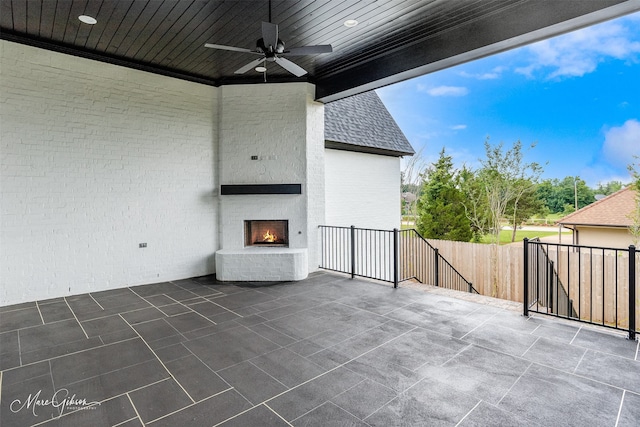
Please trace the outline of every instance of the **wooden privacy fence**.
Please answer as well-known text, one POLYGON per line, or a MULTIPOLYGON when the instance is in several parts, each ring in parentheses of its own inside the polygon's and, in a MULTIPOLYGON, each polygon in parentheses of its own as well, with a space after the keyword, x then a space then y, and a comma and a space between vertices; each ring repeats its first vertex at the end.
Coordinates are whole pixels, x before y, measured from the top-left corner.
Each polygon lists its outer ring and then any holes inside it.
MULTIPOLYGON (((631 252, 627 249, 602 248, 555 244, 537 243, 542 252, 535 260, 529 262, 529 279, 536 281, 539 300, 532 311, 536 311, 626 330, 629 326, 630 312, 634 313, 636 329, 640 324, 640 251, 634 250, 635 272, 635 295, 630 294, 629 283, 630 273, 629 264, 631 252), (630 296, 634 297, 634 305, 630 304, 630 296)), ((525 303, 524 292, 525 265, 522 245, 501 246, 429 239, 428 242, 468 280, 480 294, 525 303), (498 266, 494 272, 493 263, 498 266)))
POLYGON ((480 294, 518 302, 524 302, 522 287, 524 274, 522 246, 501 246, 473 243, 428 239, 429 243, 434 247, 469 281, 480 294), (497 270, 498 274, 494 276, 491 262, 493 258, 497 264, 497 270))
POLYGON ((640 253, 633 245, 626 249, 544 243, 525 239, 523 257, 526 261, 528 269, 524 282, 526 299, 524 309, 525 314, 529 311, 553 315, 628 331, 630 339, 634 339, 637 329, 640 325, 640 284, 637 279, 640 273, 640 253))

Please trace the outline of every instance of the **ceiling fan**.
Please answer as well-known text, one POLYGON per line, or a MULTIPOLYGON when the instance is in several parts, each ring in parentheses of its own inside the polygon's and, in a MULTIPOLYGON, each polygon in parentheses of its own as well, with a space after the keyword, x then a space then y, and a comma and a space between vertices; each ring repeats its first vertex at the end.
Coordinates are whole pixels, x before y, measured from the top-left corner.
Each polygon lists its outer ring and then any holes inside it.
MULTIPOLYGON (((261 58, 252 61, 234 72, 236 74, 243 74, 250 70, 263 64, 262 68, 257 68, 257 71, 266 72, 266 61, 274 62, 297 77, 307 74, 306 70, 284 57, 285 56, 296 56, 327 53, 332 52, 332 45, 317 45, 297 47, 291 49, 285 50, 285 44, 278 36, 278 25, 270 22, 262 22, 262 38, 257 40, 255 50, 230 46, 207 43, 203 46, 209 48, 247 53, 261 56, 261 58)), ((271 2, 269 2, 269 21, 271 21, 271 2)))

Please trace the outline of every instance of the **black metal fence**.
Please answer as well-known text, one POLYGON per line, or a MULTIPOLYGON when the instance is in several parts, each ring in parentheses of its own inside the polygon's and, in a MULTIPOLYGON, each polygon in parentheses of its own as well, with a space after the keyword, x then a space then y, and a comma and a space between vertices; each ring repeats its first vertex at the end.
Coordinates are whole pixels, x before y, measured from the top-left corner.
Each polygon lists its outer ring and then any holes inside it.
POLYGON ((350 274, 352 278, 356 276, 391 282, 396 288, 400 282, 413 279, 423 283, 446 288, 478 293, 468 281, 431 245, 415 230, 384 230, 350 227, 320 226, 321 254, 320 268, 350 274))
POLYGON ((640 306, 637 300, 637 272, 640 268, 640 252, 633 245, 626 249, 546 243, 535 240, 524 239, 524 314, 535 312, 627 331, 631 340, 636 337, 640 306))

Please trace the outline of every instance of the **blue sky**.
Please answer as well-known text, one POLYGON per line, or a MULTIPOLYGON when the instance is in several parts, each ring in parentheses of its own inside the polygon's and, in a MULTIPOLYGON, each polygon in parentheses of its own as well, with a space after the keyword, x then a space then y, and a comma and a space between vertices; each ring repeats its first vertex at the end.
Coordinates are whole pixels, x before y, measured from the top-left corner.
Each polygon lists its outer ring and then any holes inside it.
POLYGON ((503 142, 508 149, 518 138, 526 148, 536 141, 536 147, 526 153, 525 162, 534 161, 544 165, 543 179, 578 175, 591 186, 614 180, 630 182, 627 166, 640 151, 640 12, 455 67, 402 82, 377 90, 384 103, 413 146, 428 163, 434 162, 443 146, 458 167, 464 163, 476 168, 479 164, 478 159, 484 157, 484 141, 488 135, 492 144, 503 142))

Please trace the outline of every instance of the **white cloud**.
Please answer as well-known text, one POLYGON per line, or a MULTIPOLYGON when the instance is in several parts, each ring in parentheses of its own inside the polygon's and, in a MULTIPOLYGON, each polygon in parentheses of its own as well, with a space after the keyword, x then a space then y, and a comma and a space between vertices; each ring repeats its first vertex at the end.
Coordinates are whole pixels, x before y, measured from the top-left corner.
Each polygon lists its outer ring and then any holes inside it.
POLYGON ((463 71, 459 73, 460 76, 470 78, 474 78, 480 80, 489 80, 496 79, 500 78, 502 74, 506 69, 506 67, 500 66, 493 68, 490 72, 482 73, 470 73, 463 71))
POLYGON ((640 121, 633 119, 629 119, 621 127, 613 127, 605 132, 605 140, 603 146, 603 152, 605 156, 613 166, 625 166, 633 161, 633 156, 640 156, 640 121))
POLYGON ((460 124, 452 126, 451 125, 450 129, 455 130, 463 130, 467 128, 467 125, 465 124, 460 124))
POLYGON ((425 85, 419 84, 418 87, 418 91, 426 93, 432 96, 454 96, 458 97, 460 96, 464 96, 468 94, 468 90, 466 87, 456 86, 440 86, 431 88, 427 88, 425 85))
POLYGON ((611 58, 619 60, 637 61, 640 53, 640 40, 633 28, 635 27, 635 17, 624 20, 608 22, 586 28, 551 39, 538 42, 528 47, 527 50, 532 56, 528 65, 516 69, 516 71, 529 77, 534 77, 539 72, 545 74, 548 79, 570 76, 578 77, 594 71, 599 63, 611 58))

